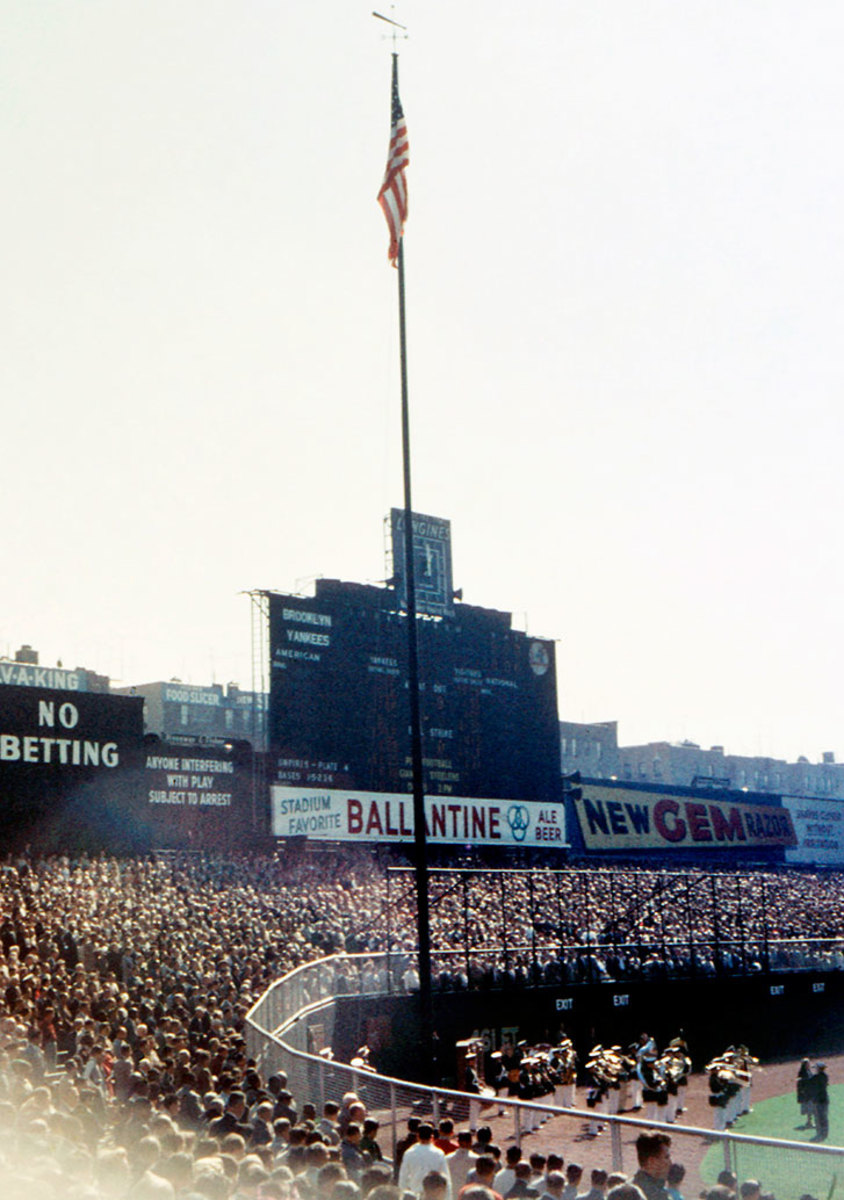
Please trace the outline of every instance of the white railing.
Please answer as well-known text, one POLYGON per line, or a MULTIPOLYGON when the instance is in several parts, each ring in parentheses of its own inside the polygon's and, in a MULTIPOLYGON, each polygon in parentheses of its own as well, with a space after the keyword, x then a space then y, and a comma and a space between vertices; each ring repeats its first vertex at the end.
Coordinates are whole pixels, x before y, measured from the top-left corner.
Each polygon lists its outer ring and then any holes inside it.
MULTIPOLYGON (((390 1138, 393 1150, 409 1116, 420 1113, 436 1121, 447 1114, 459 1122, 484 1123, 484 1112, 508 1118, 508 1134, 519 1144, 525 1136, 540 1138, 544 1122, 555 1119, 552 1149, 560 1143, 559 1120, 564 1124, 563 1140, 583 1135, 583 1125, 599 1122, 608 1131, 611 1163, 607 1163, 607 1138, 592 1142, 600 1154, 584 1149, 582 1156, 615 1171, 636 1172, 634 1134, 650 1128, 670 1132, 674 1147, 694 1148, 694 1154, 677 1155, 694 1161, 699 1169, 713 1145, 720 1143, 718 1167, 736 1171, 740 1178, 755 1177, 780 1200, 796 1200, 803 1195, 826 1196, 844 1167, 843 1149, 664 1123, 518 1100, 510 1097, 483 1099, 453 1090, 413 1083, 338 1062, 319 1052, 332 1045, 336 1000, 342 996, 402 994, 401 976, 408 966, 408 955, 340 954, 302 966, 274 983, 255 1004, 246 1016, 248 1052, 265 1078, 282 1071, 297 1102, 312 1101, 320 1112, 325 1099, 339 1099, 347 1092, 357 1093, 381 1125, 381 1138, 390 1138), (801 1184, 796 1191, 785 1182, 796 1174, 801 1184)), ((697 1193, 687 1185, 688 1196, 697 1193)))

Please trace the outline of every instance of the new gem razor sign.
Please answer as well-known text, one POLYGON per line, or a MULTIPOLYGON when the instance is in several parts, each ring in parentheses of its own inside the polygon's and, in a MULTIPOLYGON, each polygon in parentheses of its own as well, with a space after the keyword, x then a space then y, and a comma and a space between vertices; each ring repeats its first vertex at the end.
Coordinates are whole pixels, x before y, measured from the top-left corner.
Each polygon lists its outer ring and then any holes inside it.
POLYGON ((794 847, 797 841, 790 811, 772 804, 751 804, 724 798, 694 798, 682 795, 645 793, 623 788, 605 788, 589 785, 584 787, 582 797, 574 802, 574 808, 585 845, 589 850, 698 849, 736 847, 794 847))

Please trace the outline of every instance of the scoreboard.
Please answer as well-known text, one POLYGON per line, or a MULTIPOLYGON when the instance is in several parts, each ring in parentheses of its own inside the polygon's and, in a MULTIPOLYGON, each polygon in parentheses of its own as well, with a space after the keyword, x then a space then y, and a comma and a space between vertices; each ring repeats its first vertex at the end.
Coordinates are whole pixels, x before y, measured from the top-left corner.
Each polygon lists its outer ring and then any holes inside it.
MULTIPOLYGON (((312 598, 268 593, 271 672, 268 727, 272 781, 299 787, 397 793, 412 791, 407 666, 407 618, 393 589, 321 579, 312 598)), ((512 629, 509 614, 458 603, 450 616, 417 618, 425 793, 429 795, 556 801, 560 798, 559 744, 554 643, 512 629)))

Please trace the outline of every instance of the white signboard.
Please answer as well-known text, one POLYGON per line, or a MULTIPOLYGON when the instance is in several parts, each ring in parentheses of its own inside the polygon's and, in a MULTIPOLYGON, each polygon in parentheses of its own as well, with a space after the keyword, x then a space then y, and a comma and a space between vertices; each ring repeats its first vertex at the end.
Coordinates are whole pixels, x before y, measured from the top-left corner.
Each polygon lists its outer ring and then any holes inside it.
MULTIPOLYGON (((273 784, 271 792, 273 834, 280 837, 303 836, 317 840, 374 842, 412 842, 414 837, 413 800, 412 795, 294 787, 273 784)), ((446 844, 566 847, 564 805, 505 799, 474 799, 450 796, 429 796, 425 798, 427 837, 433 843, 446 844)))
POLYGON ((790 811, 798 843, 797 848, 786 850, 786 860, 790 862, 839 865, 844 863, 844 805, 839 801, 831 801, 801 797, 783 797, 783 805, 790 811))

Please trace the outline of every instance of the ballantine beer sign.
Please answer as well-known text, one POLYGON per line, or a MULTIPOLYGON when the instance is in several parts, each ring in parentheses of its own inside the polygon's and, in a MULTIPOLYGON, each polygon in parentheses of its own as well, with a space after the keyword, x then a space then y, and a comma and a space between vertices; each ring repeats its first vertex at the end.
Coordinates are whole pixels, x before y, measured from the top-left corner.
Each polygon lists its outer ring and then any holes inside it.
MULTIPOLYGON (((272 823, 275 837, 304 836, 320 840, 357 840, 365 842, 412 842, 414 837, 413 802, 411 795, 399 793, 353 792, 340 789, 312 789, 273 785, 272 790, 272 823)), ((563 805, 531 801, 430 796, 426 800, 426 836, 438 844, 554 846, 561 848, 566 845, 563 805)))

